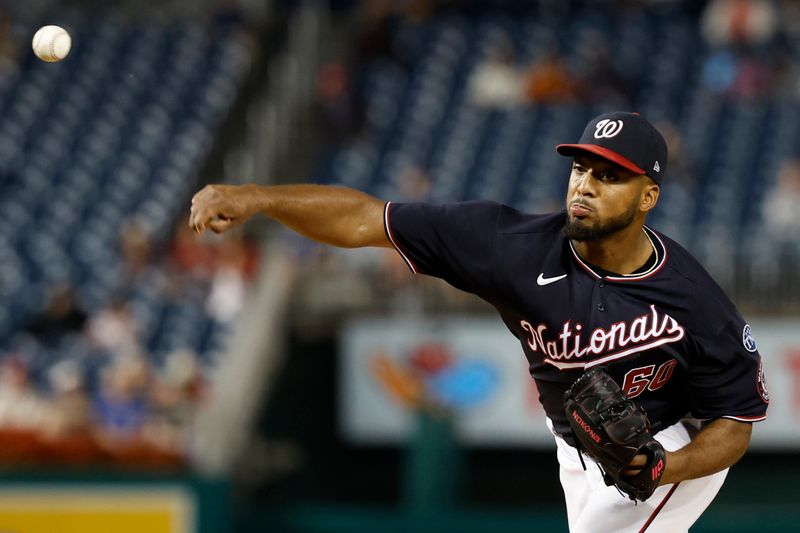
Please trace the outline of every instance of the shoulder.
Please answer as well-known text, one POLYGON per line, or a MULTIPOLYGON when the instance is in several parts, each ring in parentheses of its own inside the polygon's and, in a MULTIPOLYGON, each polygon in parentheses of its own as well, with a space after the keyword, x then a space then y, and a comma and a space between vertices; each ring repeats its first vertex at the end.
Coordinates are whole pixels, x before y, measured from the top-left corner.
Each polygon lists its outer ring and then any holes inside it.
POLYGON ((562 212, 546 214, 532 214, 523 212, 509 206, 492 201, 478 200, 441 204, 419 203, 400 203, 388 202, 386 206, 387 218, 390 211, 392 220, 398 215, 410 219, 417 219, 422 218, 436 220, 464 227, 464 223, 475 224, 479 223, 495 229, 498 234, 529 234, 534 233, 559 235, 566 219, 566 213, 562 212))
POLYGON ((487 217, 496 219, 500 210, 504 205, 491 201, 474 200, 476 201, 468 201, 448 203, 438 203, 416 202, 407 203, 390 201, 385 203, 385 210, 393 215, 400 212, 418 215, 436 216, 445 217, 487 217))
POLYGON ((721 327, 734 315, 738 313, 733 303, 718 284, 694 256, 678 243, 659 232, 653 231, 662 242, 667 254, 667 259, 663 274, 676 298, 684 299, 683 305, 688 305, 690 314, 704 321, 706 325, 711 324, 721 327))
POLYGON ((469 231, 478 228, 485 228, 491 231, 496 225, 501 204, 487 201, 473 201, 438 204, 421 202, 407 203, 390 202, 385 203, 384 214, 384 220, 386 227, 392 229, 401 228, 427 229, 433 231, 469 231))
POLYGON ((498 234, 528 234, 532 233, 561 235, 560 234, 566 220, 566 213, 562 212, 543 214, 535 214, 525 213, 508 206, 502 205, 500 207, 497 222, 497 230, 498 234))
POLYGON ((705 269, 694 256, 681 245, 667 236, 648 227, 659 239, 663 244, 667 254, 666 272, 673 276, 684 280, 699 290, 721 290, 705 269))

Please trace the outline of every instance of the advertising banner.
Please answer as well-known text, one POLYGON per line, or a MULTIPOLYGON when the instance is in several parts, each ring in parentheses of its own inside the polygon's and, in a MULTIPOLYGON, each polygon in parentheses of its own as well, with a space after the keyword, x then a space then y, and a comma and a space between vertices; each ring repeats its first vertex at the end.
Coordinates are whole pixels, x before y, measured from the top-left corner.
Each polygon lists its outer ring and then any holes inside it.
MULTIPOLYGON (((401 443, 411 435, 417 408, 455 417, 459 439, 466 444, 480 446, 552 447, 553 439, 547 428, 535 385, 528 372, 527 363, 517 339, 496 318, 446 316, 435 318, 360 319, 350 323, 342 333, 340 368, 340 429, 352 443, 381 445, 401 443)), ((767 421, 757 423, 753 435, 753 448, 773 448, 800 449, 800 321, 787 319, 752 321, 751 330, 763 359, 770 404, 767 421)))

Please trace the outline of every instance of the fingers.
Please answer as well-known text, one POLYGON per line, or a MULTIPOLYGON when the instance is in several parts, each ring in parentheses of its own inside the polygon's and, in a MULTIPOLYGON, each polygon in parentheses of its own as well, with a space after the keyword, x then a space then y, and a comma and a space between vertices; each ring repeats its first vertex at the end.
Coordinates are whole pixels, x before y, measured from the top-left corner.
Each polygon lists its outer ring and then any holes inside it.
POLYGON ((207 185, 191 198, 189 225, 197 234, 202 234, 207 227, 216 233, 222 233, 238 225, 248 217, 241 215, 240 197, 239 190, 236 186, 214 185, 207 185))
POLYGON ((200 209, 195 205, 193 205, 190 211, 189 226, 201 235, 205 228, 214 218, 207 209, 200 209))
POLYGON ((648 462, 648 456, 644 454, 637 454, 633 459, 622 472, 623 475, 628 476, 634 476, 641 472, 648 462))
POLYGON ((228 218, 220 214, 214 214, 207 210, 201 211, 192 211, 189 220, 189 226, 201 235, 207 227, 215 233, 222 233, 238 225, 240 220, 228 218))
POLYGON ((207 185, 192 197, 191 202, 189 222, 189 226, 199 234, 202 234, 205 229, 214 219, 218 218, 218 214, 214 211, 217 210, 215 198, 215 190, 213 186, 207 185))
POLYGON ((648 462, 649 457, 645 454, 636 454, 631 461, 628 466, 631 467, 644 467, 648 462))
POLYGON ((208 223, 208 227, 215 233, 219 234, 224 232, 239 224, 232 219, 220 218, 216 219, 212 220, 208 223))

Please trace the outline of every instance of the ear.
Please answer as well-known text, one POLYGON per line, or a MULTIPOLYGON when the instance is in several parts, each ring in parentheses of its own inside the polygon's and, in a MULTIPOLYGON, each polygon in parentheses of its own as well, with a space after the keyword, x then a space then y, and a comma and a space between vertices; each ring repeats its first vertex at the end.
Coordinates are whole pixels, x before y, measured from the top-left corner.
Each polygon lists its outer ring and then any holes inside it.
POLYGON ((660 193, 660 187, 653 180, 648 178, 643 186, 639 208, 643 212, 648 212, 654 208, 658 201, 660 193))

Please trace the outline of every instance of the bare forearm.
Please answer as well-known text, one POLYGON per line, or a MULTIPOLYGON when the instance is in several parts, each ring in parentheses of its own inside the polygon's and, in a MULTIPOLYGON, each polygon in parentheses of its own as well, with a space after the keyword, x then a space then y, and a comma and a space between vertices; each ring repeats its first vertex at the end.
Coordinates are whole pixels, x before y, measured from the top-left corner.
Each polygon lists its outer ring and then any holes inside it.
POLYGON ((390 246, 383 227, 383 201, 356 190, 347 188, 307 184, 300 185, 282 185, 267 187, 255 187, 253 193, 259 212, 314 240, 341 247, 390 246))
POLYGON ((748 448, 752 428, 751 424, 739 422, 727 419, 717 419, 706 425, 688 445, 674 452, 667 452, 666 468, 660 483, 662 485, 711 475, 735 464, 743 455, 748 448))
POLYGON ((370 246, 390 247, 391 243, 385 233, 383 222, 384 202, 367 194, 349 188, 305 184, 299 185, 260 186, 256 185, 208 185, 193 197, 190 219, 190 226, 200 232, 208 228, 218 233, 226 231, 242 223, 258 212, 276 220, 303 235, 320 242, 347 248, 370 246))

